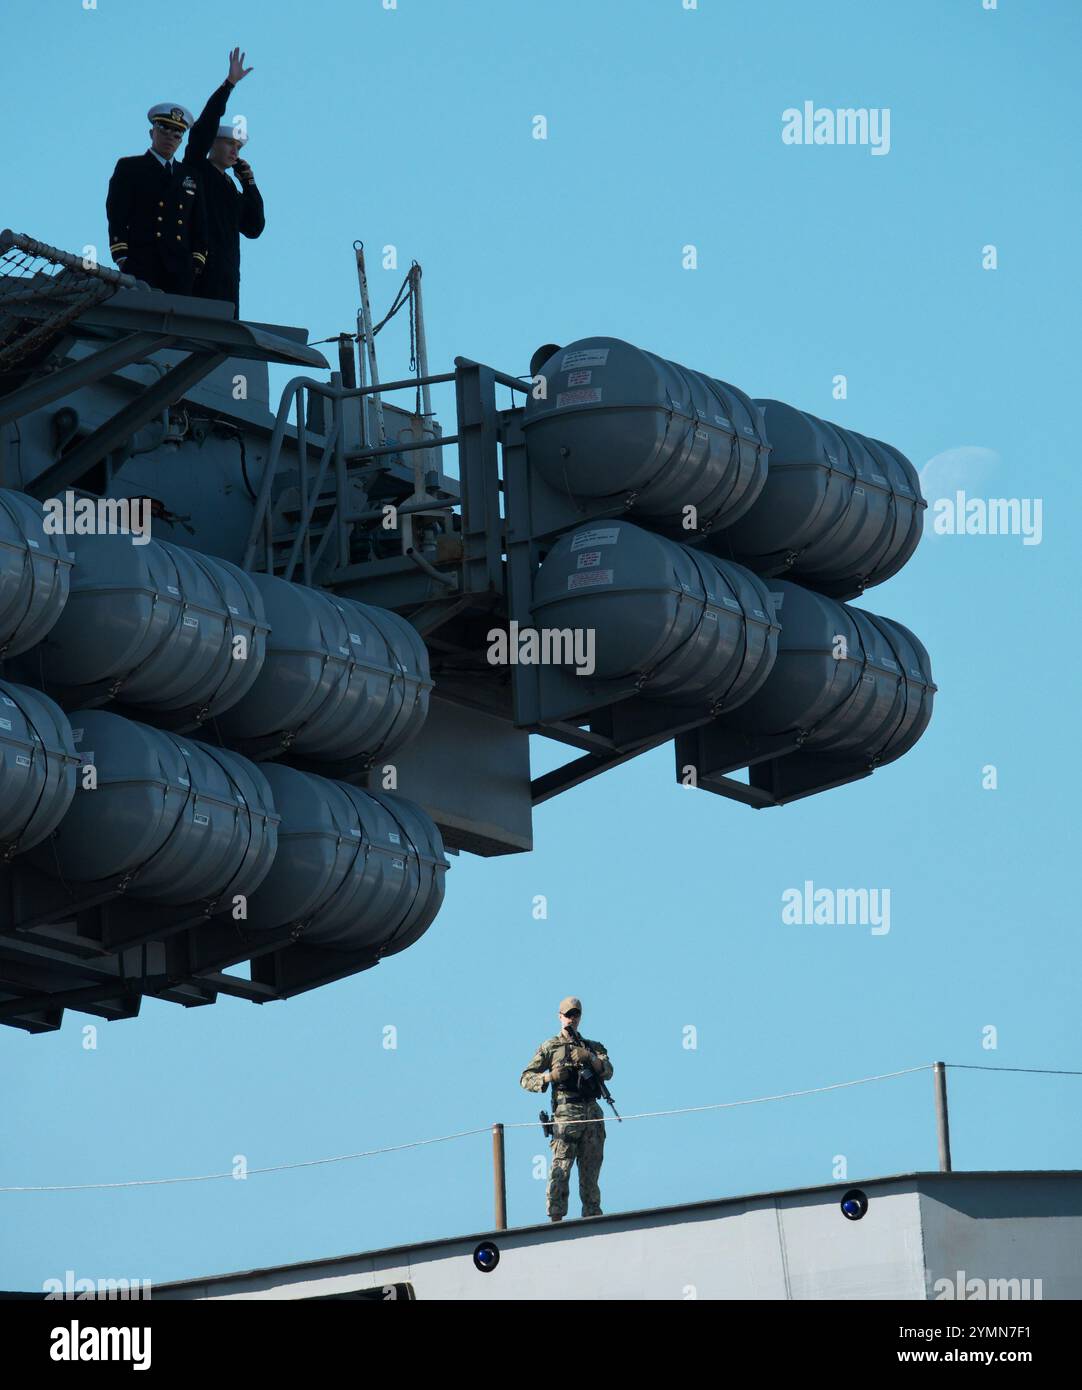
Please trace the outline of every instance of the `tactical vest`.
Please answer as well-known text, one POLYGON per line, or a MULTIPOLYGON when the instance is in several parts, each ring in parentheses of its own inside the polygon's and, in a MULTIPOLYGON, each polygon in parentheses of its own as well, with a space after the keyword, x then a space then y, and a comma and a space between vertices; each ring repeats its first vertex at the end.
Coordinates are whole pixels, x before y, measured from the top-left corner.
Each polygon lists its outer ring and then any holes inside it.
MULTIPOLYGON (((558 1063, 568 1069, 568 1074, 559 1081, 551 1083, 554 1097, 562 1097, 570 1101, 579 1102, 584 1104, 598 1099, 600 1092, 597 1082, 593 1081, 585 1092, 579 1087, 580 1068, 571 1060, 571 1053, 574 1043, 562 1042, 553 1052, 550 1065, 558 1063)), ((589 1069, 588 1062, 585 1067, 589 1069)))

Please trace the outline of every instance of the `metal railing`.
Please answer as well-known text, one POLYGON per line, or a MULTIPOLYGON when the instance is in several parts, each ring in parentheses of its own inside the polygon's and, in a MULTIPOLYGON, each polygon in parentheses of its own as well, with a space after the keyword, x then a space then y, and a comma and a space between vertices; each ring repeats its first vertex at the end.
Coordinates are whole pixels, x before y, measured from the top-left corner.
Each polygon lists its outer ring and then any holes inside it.
MULTIPOLYGON (((462 442, 462 433, 374 445, 364 443, 367 431, 363 429, 366 397, 380 401, 383 392, 422 388, 458 381, 464 370, 479 365, 459 356, 453 371, 361 386, 344 386, 341 372, 331 372, 329 383, 302 376, 291 379, 282 392, 242 560, 244 569, 259 568, 258 557, 267 573, 275 573, 275 545, 292 541, 281 572, 287 580, 294 578, 299 565, 301 582, 311 585, 333 537, 336 568, 349 565, 351 525, 381 519, 384 508, 350 509, 349 481, 375 460, 462 442), (291 537, 274 537, 274 482, 283 474, 290 417, 295 412, 298 494, 298 520, 291 537), (358 400, 362 420, 361 447, 346 449, 344 403, 358 400), (322 487, 333 462, 333 503, 329 516, 322 521, 323 532, 313 552, 312 530, 318 507, 326 504, 322 487), (330 403, 330 426, 318 437, 311 431, 309 405, 314 396, 330 403), (313 478, 309 460, 310 446, 323 444, 313 478)), ((395 506, 396 514, 406 518, 422 512, 449 511, 462 504, 460 498, 432 498, 417 477, 414 495, 395 506)), ((412 545, 408 524, 402 531, 403 553, 431 577, 448 586, 455 581, 434 568, 412 545)), ((488 368, 494 381, 523 393, 531 389, 528 383, 488 368)))

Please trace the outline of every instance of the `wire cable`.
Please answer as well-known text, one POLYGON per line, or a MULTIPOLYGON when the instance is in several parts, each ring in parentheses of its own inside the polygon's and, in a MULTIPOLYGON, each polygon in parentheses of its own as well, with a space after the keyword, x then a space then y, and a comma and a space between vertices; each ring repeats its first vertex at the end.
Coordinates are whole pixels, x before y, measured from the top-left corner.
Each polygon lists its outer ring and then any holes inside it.
MULTIPOLYGON (((725 1109, 796 1097, 822 1093, 931 1069, 932 1064, 923 1064, 901 1070, 813 1088, 709 1105, 622 1116, 625 1121, 725 1109)), ((484 1126, 446 1135, 342 1155, 245 1170, 248 1176, 330 1164, 442 1143, 447 1141, 492 1132, 492 1125, 484 1126)), ((203 1175, 100 1183, 30 1186, 0 1186, 0 1193, 95 1190, 152 1186, 231 1179, 235 1176, 230 1172, 203 1175)), ((534 1120, 504 1124, 503 1129, 534 1129, 539 1122, 534 1120)), ((559 1120, 560 1125, 605 1122, 601 1119, 559 1120)))

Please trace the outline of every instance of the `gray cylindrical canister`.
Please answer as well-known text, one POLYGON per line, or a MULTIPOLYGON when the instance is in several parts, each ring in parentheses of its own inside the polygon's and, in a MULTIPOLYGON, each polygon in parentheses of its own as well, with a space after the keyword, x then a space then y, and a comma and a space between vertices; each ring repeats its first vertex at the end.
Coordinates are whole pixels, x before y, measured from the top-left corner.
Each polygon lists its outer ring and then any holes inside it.
POLYGON ((267 626, 260 595, 251 576, 229 562, 163 542, 135 545, 127 535, 95 535, 71 538, 75 561, 68 604, 40 651, 40 676, 50 690, 55 686, 69 704, 106 698, 159 712, 179 712, 202 720, 234 705, 255 680, 263 661, 267 626))
POLYGON ((399 614, 267 575, 253 575, 271 629, 262 668, 245 697, 222 719, 220 727, 227 736, 240 740, 280 736, 282 747, 314 759, 338 759, 398 749, 416 734, 425 720, 432 683, 426 647, 418 632, 399 614))
POLYGON ((40 504, 23 494, 0 488, 0 656, 12 657, 34 646, 44 638, 60 617, 68 597, 70 572, 73 561, 65 537, 60 531, 46 528, 46 514, 40 504))
POLYGON ((68 719, 56 703, 38 691, 9 682, 0 682, 0 857, 9 858, 36 845, 55 828, 69 808, 74 797, 79 761, 68 719))
POLYGON ((740 705, 766 678, 774 662, 778 631, 765 582, 744 568, 623 521, 605 522, 561 535, 541 565, 534 583, 533 616, 538 629, 583 634, 582 649, 592 643, 594 679, 634 681, 643 695, 680 704, 705 706, 716 713, 740 705))
POLYGON ((381 955, 394 954, 416 941, 433 921, 442 902, 446 863, 439 829, 420 808, 402 797, 372 792, 272 763, 263 765, 281 818, 277 856, 268 877, 249 901, 247 927, 255 931, 299 923, 301 942, 349 951, 370 949, 381 955))
POLYGON ((43 870, 68 882, 112 882, 134 896, 168 904, 203 904, 231 895, 252 893, 263 880, 274 858, 278 821, 271 790, 260 769, 240 755, 150 727, 108 712, 88 709, 71 715, 74 741, 84 765, 93 765, 95 786, 86 786, 85 770, 72 804, 49 844, 32 851, 31 859, 43 870))
POLYGON ((776 400, 756 401, 762 408, 771 451, 767 481, 749 511, 721 535, 711 535, 708 545, 763 574, 785 574, 838 598, 852 597, 895 574, 912 555, 920 539, 924 503, 916 470, 907 458, 891 446, 807 414, 776 400))
POLYGON ((600 501, 664 527, 707 531, 730 525, 751 506, 766 480, 769 446, 759 411, 747 395, 737 387, 659 357, 616 338, 590 336, 557 351, 538 369, 546 388, 527 396, 523 421, 528 461, 555 491, 570 498, 600 501))
POLYGON ((800 732, 804 750, 868 759, 876 765, 892 761, 914 745, 929 723, 935 690, 928 653, 915 634, 898 622, 843 604, 794 583, 776 580, 770 582, 781 630, 774 669, 756 693, 726 720, 732 725, 762 735, 800 732))

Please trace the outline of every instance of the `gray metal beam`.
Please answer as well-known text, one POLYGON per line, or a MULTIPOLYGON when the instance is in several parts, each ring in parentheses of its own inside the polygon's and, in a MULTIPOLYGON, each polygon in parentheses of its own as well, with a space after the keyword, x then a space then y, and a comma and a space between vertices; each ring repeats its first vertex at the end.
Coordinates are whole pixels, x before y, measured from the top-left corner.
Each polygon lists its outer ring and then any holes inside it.
MULTIPOLYGON (((121 289, 108 299, 82 311, 67 329, 85 336, 110 336, 142 331, 175 338, 182 351, 219 352, 229 356, 322 369, 329 367, 325 356, 315 348, 266 330, 260 325, 232 318, 231 310, 221 302, 163 293, 159 291, 121 289)), ((49 311, 29 304, 20 308, 21 316, 44 319, 49 311)))
POLYGON ((498 458, 497 413, 495 403, 495 375, 492 369, 456 357, 456 406, 457 410, 459 466, 462 483, 462 534, 465 581, 464 592, 504 592, 502 557, 503 521, 500 512, 500 484, 498 458))
POLYGON ((147 388, 66 455, 27 485, 26 491, 40 500, 50 497, 76 481, 144 425, 182 397, 184 392, 207 375, 225 360, 225 353, 202 354, 193 353, 175 366, 157 382, 147 388))
POLYGON ((95 985, 34 995, 0 1002, 0 1020, 32 1014, 44 1009, 72 1007, 77 1009, 89 1003, 100 1003, 115 999, 121 1007, 136 1011, 141 991, 127 982, 119 980, 111 986, 95 985))
POLYGON ((29 413, 99 380, 110 373, 139 360, 157 350, 170 347, 173 337, 149 332, 129 334, 88 356, 72 361, 55 372, 40 377, 0 400, 0 424, 29 413))
POLYGON ((533 805, 537 805, 633 758, 648 750, 645 745, 626 752, 607 754, 588 754, 533 780, 531 784, 531 797, 533 805))

